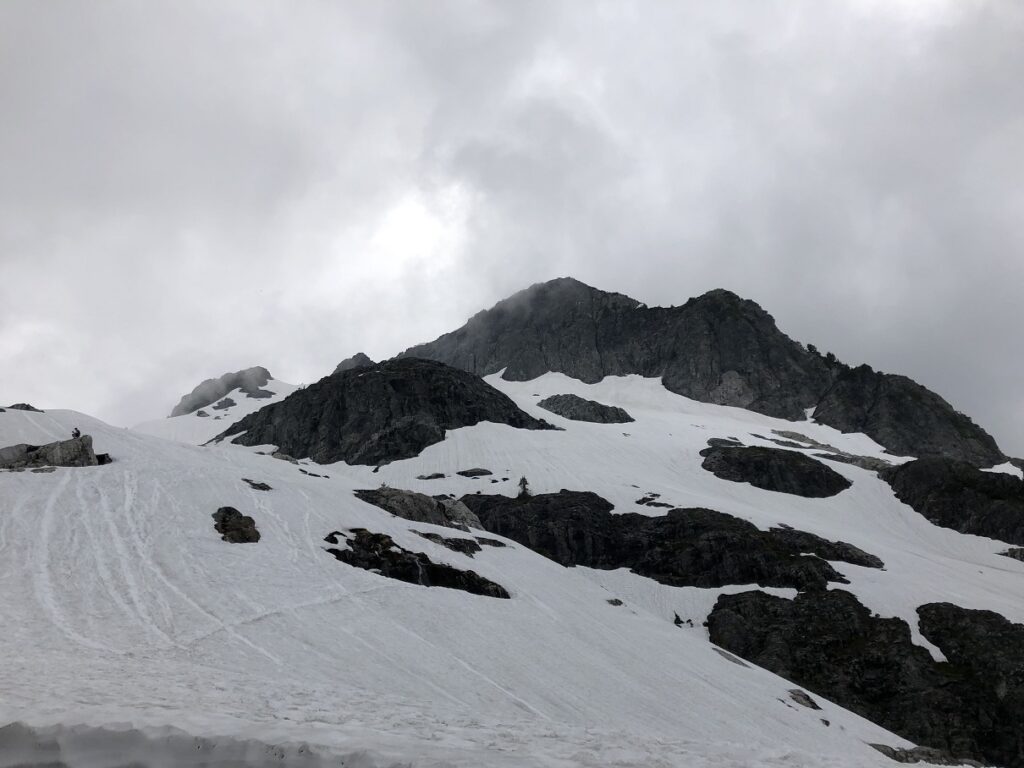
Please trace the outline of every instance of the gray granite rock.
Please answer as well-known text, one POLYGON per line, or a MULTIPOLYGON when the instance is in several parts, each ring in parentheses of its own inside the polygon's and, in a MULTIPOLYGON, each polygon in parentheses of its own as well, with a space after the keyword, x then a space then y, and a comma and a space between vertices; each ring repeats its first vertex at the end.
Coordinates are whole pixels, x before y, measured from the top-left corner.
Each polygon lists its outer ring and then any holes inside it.
POLYGON ((21 444, 0 448, 0 468, 8 469, 29 468, 50 466, 59 467, 76 467, 95 466, 101 463, 94 451, 91 435, 82 435, 79 437, 40 446, 21 444))

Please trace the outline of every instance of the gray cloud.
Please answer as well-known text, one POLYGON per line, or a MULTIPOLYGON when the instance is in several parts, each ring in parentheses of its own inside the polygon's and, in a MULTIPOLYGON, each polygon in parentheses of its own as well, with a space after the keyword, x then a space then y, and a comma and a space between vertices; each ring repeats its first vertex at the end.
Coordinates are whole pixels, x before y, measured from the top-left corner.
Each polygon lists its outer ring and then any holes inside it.
POLYGON ((566 3, 439 2, 435 3, 42 3, 8 0, 0 15, 0 400, 77 408, 125 424, 163 414, 200 379, 259 363, 295 382, 314 380, 357 349, 380 358, 454 328, 472 313, 533 282, 564 274, 656 304, 677 304, 712 287, 726 287, 761 303, 790 335, 857 362, 920 379, 993 432, 1006 450, 1024 455, 1024 360, 1019 339, 1024 281, 1024 172, 1023 7, 1016 2, 566 3))

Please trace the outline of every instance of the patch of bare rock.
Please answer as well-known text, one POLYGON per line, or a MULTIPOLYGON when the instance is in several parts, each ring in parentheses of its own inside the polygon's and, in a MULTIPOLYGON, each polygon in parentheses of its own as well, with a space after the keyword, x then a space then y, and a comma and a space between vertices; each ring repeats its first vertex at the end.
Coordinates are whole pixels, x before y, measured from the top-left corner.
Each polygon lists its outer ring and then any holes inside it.
POLYGON ((326 550, 340 561, 349 565, 377 573, 381 576, 428 587, 442 587, 461 590, 473 594, 496 598, 508 599, 510 595, 502 586, 483 577, 471 570, 463 571, 446 564, 433 562, 426 554, 407 550, 396 544, 390 536, 356 527, 346 534, 336 531, 324 538, 330 544, 339 545, 343 536, 346 548, 331 547, 326 550))

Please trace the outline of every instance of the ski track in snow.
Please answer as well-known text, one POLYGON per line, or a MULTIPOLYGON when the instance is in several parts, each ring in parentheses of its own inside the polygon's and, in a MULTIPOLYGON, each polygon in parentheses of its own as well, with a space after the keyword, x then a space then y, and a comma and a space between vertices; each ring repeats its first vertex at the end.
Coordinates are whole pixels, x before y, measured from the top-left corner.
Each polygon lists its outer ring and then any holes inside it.
MULTIPOLYGON (((527 383, 487 379, 531 413, 564 428, 565 432, 531 432, 487 423, 455 431, 417 457, 381 467, 310 466, 331 479, 306 477, 294 465, 241 447, 188 445, 231 423, 187 415, 140 427, 159 436, 118 429, 73 411, 0 413, 0 445, 65 439, 73 425, 94 436, 97 451, 112 453, 114 464, 45 474, 0 473, 0 620, 0 654, 19 663, 0 666, 0 720, 151 728, 173 725, 193 734, 260 739, 272 744, 303 739, 335 755, 364 749, 368 765, 475 766, 865 766, 891 765, 866 742, 908 746, 905 741, 818 697, 821 713, 792 705, 788 682, 755 667, 741 667, 715 654, 702 624, 718 595, 758 587, 670 588, 624 570, 565 569, 512 542, 466 557, 419 537, 414 531, 453 531, 401 520, 354 498, 352 490, 386 484, 427 493, 515 493, 519 476, 526 476, 534 493, 589 489, 610 500, 617 512, 666 513, 634 502, 649 491, 675 506, 705 506, 749 520, 762 529, 781 523, 858 546, 884 559, 886 571, 833 563, 852 583, 842 586, 880 615, 904 618, 918 643, 940 656, 919 634, 914 608, 941 599, 1024 621, 1024 564, 999 556, 1003 543, 937 528, 897 501, 888 486, 858 467, 830 463, 854 485, 833 499, 802 499, 721 480, 700 469, 699 452, 710 437, 737 437, 747 444, 770 445, 771 429, 790 429, 849 452, 892 459, 864 435, 845 435, 813 422, 792 423, 682 398, 641 377, 609 378, 593 386, 552 374, 527 383), (493 580, 509 589, 511 601, 400 583, 344 565, 325 551, 324 535, 358 526, 389 534, 397 544, 493 580), (542 396, 569 392, 626 409, 637 421, 621 426, 569 422, 535 406, 542 396), (258 544, 229 545, 215 532, 211 515, 219 506, 233 506, 255 518, 263 538, 258 544), (454 474, 477 465, 496 473, 477 481, 454 474), (273 486, 270 492, 252 490, 242 477, 273 486), (446 479, 420 482, 417 475, 440 471, 446 479)), ((770 593, 792 598, 794 590, 768 589, 770 593)))

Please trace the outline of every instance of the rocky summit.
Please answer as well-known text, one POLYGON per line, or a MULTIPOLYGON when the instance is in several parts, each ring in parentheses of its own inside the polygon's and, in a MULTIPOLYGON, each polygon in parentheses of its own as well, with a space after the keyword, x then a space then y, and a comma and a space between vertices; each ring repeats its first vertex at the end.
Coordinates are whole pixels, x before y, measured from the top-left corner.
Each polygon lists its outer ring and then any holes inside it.
POLYGON ((526 414, 513 401, 477 377, 435 361, 402 358, 367 368, 356 368, 336 373, 240 420, 217 439, 237 436, 233 442, 251 446, 272 444, 287 455, 327 463, 343 460, 351 464, 381 464, 414 456, 427 447, 444 439, 446 431, 487 421, 527 429, 551 429, 547 423, 526 414))
POLYGON ((935 394, 906 378, 878 373, 865 366, 853 369, 787 337, 763 308, 726 290, 714 290, 676 307, 650 307, 621 294, 602 291, 568 277, 533 286, 472 317, 462 328, 407 350, 405 356, 433 359, 484 376, 502 371, 505 380, 527 381, 547 372, 559 372, 591 384, 607 376, 639 375, 660 378, 668 390, 703 402, 734 406, 791 420, 802 420, 810 408, 816 420, 846 432, 864 432, 896 455, 948 456, 988 467, 1005 459, 990 435, 935 394))
POLYGON ((375 365, 374 361, 362 352, 360 352, 350 357, 345 359, 336 366, 334 373, 338 373, 356 368, 371 367, 375 365))

